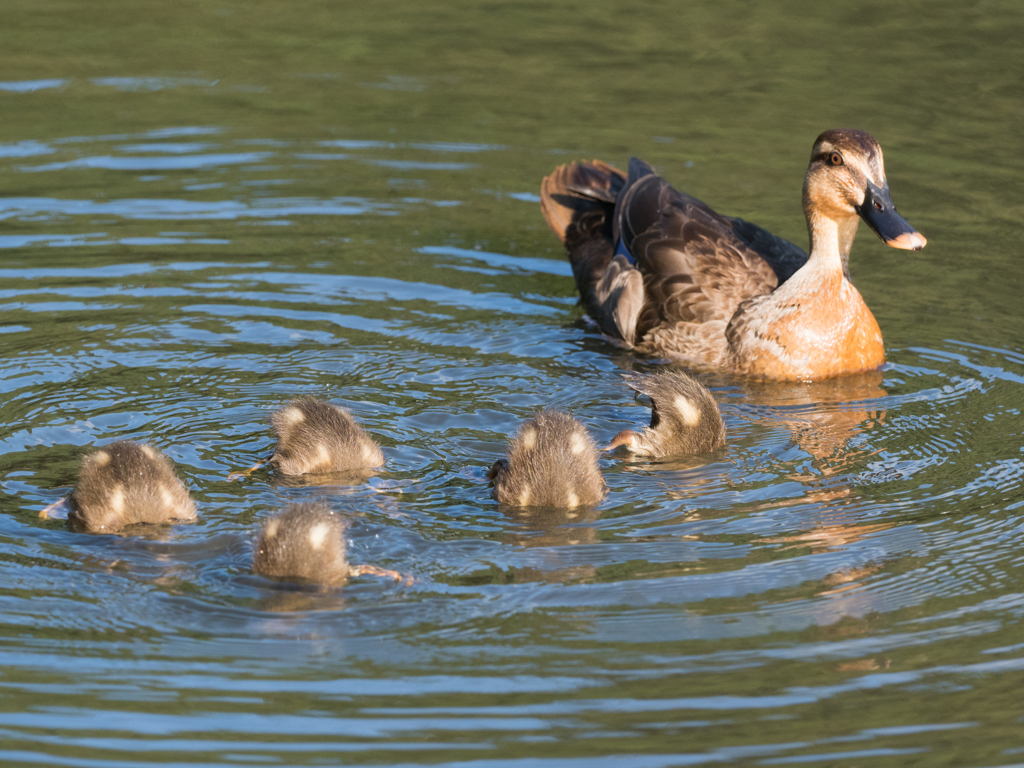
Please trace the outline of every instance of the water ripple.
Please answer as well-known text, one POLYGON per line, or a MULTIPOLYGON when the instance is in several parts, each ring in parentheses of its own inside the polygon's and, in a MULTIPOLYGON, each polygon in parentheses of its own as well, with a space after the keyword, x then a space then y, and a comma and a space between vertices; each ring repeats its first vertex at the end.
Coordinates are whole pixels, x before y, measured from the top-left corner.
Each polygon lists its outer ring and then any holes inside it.
MULTIPOLYGON (((975 746, 1005 727, 980 700, 1001 700, 1024 681, 1022 563, 1024 353, 958 339, 891 350, 885 371, 812 384, 776 384, 704 375, 728 425, 729 443, 715 454, 656 462, 602 455, 609 496, 593 510, 504 509, 490 498, 486 473, 521 420, 544 406, 568 408, 600 441, 648 422, 651 409, 624 386, 618 372, 663 366, 607 345, 582 318, 569 266, 543 229, 532 189, 552 159, 508 144, 430 132, 334 139, 242 132, 237 126, 174 126, 153 130, 0 144, 4 158, 56 155, 14 193, 0 199, 5 360, 0 458, 0 666, 2 759, 27 764, 128 765, 140 755, 198 765, 334 761, 482 766, 669 766, 706 763, 898 761, 946 753, 958 739, 975 746), (72 488, 83 452, 125 438, 151 441, 170 456, 199 506, 199 521, 123 536, 76 535, 37 514, 72 488), (231 483, 226 475, 266 457, 275 442, 267 415, 300 393, 342 404, 381 442, 388 462, 378 473, 323 482, 283 477, 266 467, 231 483), (396 569, 414 578, 410 586, 365 576, 335 590, 277 583, 250 573, 257 524, 290 502, 322 500, 352 520, 345 534, 351 561, 396 569), (421 179, 395 179, 394 170, 425 171, 421 179)), ((131 77, 105 85, 149 100, 213 82, 131 77)), ((400 99, 429 82, 385 79, 400 99)))

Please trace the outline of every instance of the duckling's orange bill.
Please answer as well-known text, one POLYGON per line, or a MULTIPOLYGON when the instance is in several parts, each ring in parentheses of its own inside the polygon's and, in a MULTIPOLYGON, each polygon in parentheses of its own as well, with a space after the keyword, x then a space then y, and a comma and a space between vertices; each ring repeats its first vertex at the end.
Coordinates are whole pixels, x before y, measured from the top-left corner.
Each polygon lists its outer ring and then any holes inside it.
POLYGON ((39 519, 54 519, 67 520, 69 513, 68 498, 62 498, 42 510, 39 514, 39 519))
POLYGON ((267 462, 258 462, 247 470, 232 472, 227 477, 227 481, 233 481, 242 478, 248 477, 252 473, 262 467, 267 462))
POLYGON ((405 585, 412 585, 414 581, 413 577, 401 574, 400 572, 371 565, 359 565, 350 567, 349 576, 356 577, 364 575, 370 575, 390 578, 405 585))
POLYGON ((896 210, 892 201, 887 182, 880 187, 868 180, 863 203, 857 209, 857 213, 874 232, 889 246, 900 249, 919 251, 927 244, 926 238, 907 222, 896 210))
POLYGON ((607 452, 614 450, 620 446, 624 445, 631 447, 638 435, 635 431, 627 429, 622 431, 613 437, 610 443, 601 450, 607 452))

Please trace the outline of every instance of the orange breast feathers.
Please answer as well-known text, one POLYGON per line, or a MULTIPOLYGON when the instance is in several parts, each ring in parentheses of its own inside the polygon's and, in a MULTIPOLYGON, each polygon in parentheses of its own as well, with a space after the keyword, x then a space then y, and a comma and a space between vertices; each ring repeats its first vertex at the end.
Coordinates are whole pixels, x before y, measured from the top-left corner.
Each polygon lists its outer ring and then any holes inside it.
POLYGON ((736 369, 749 375, 792 380, 815 379, 876 369, 885 363, 885 352, 879 325, 851 282, 841 278, 817 291, 786 297, 785 286, 771 294, 755 299, 740 309, 727 331, 736 369))

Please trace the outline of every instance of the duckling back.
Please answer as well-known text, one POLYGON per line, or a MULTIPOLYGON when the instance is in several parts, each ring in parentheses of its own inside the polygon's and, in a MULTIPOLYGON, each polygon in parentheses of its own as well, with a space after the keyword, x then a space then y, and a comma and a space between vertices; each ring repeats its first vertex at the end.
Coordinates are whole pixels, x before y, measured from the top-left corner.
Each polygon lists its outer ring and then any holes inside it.
POLYGON ((78 482, 68 500, 70 506, 69 523, 72 527, 93 532, 115 532, 127 526, 139 523, 159 524, 175 520, 192 520, 198 516, 188 491, 176 475, 170 460, 158 450, 150 446, 130 441, 119 441, 86 455, 82 460, 78 482))
POLYGON ((261 530, 253 560, 253 571, 269 578, 289 580, 302 580, 323 584, 330 584, 344 581, 349 574, 343 535, 345 524, 340 516, 325 505, 316 503, 293 504, 282 513, 266 521, 261 530))
POLYGON ((609 448, 625 444, 630 451, 639 455, 654 457, 712 452, 724 444, 726 433, 719 407, 710 392, 702 384, 681 371, 667 369, 651 374, 626 374, 627 382, 632 389, 649 397, 652 403, 651 425, 639 433, 626 429, 614 438, 609 448))
POLYGON ((602 500, 607 490, 597 463, 599 452, 583 424, 564 412, 544 411, 524 422, 509 443, 507 458, 496 462, 489 475, 494 481, 493 496, 499 503, 512 506, 528 506, 573 507, 595 505, 602 500))
POLYGON ((275 452, 269 461, 284 474, 291 475, 328 473, 383 466, 384 458, 379 446, 355 421, 346 409, 308 397, 304 397, 292 401, 270 418, 279 440, 275 452))

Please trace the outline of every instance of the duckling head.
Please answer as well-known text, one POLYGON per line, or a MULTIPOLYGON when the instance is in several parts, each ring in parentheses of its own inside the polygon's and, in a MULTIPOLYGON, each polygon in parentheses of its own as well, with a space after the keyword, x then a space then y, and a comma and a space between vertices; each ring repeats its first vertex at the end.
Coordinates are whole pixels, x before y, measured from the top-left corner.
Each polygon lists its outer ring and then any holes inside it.
POLYGON ((822 216, 852 228, 845 240, 851 241, 858 216, 890 247, 918 251, 926 245, 927 239, 897 213, 892 201, 885 174, 882 150, 874 138, 866 132, 852 129, 837 129, 823 132, 814 143, 803 189, 803 205, 811 227, 815 216, 822 216))
POLYGON ((651 424, 640 432, 624 430, 615 436, 605 450, 613 450, 622 444, 632 453, 642 456, 657 458, 674 455, 706 453, 721 447, 725 441, 725 427, 718 406, 710 392, 699 382, 680 371, 666 369, 650 375, 630 374, 626 376, 628 385, 638 394, 643 394, 650 398, 652 405, 651 424))

